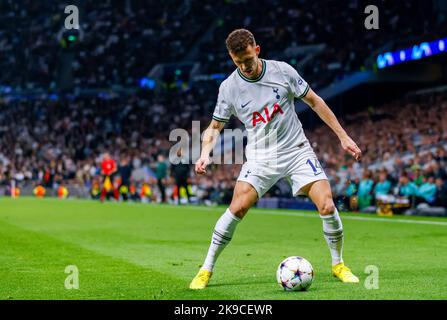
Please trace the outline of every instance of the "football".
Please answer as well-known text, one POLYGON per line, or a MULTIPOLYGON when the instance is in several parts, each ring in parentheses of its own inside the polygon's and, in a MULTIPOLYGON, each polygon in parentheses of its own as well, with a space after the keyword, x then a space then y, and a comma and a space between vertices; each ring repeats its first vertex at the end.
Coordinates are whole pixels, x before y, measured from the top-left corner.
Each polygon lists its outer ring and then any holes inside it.
POLYGON ((302 257, 298 256, 292 256, 283 260, 279 265, 277 271, 277 282, 284 290, 289 291, 300 291, 305 290, 309 288, 313 282, 314 277, 314 273, 313 268, 309 261, 302 257))

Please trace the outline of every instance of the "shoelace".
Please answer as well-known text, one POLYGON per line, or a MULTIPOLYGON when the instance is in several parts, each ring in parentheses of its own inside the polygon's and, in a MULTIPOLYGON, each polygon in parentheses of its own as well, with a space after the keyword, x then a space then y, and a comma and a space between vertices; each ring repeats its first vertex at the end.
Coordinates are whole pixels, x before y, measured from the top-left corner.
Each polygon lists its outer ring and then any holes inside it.
POLYGON ((351 274, 351 271, 348 267, 344 266, 343 265, 341 269, 344 271, 350 272, 351 274))
POLYGON ((351 273, 352 273, 351 271, 347 266, 343 265, 339 267, 338 267, 336 271, 339 273, 343 272, 341 271, 345 271, 351 273))
POLYGON ((349 267, 344 266, 340 267, 339 272, 341 273, 343 271, 344 271, 349 274, 345 275, 350 278, 352 278, 355 276, 351 273, 353 272, 348 268, 349 267))
POLYGON ((207 274, 205 273, 203 273, 199 275, 199 278, 202 280, 206 280, 207 278, 207 274))

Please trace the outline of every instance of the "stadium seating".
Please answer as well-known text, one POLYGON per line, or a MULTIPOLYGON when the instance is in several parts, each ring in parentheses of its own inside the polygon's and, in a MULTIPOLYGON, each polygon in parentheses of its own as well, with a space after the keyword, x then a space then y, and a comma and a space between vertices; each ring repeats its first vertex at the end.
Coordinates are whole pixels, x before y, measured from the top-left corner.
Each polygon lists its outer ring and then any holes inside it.
MULTIPOLYGON (((365 60, 376 50, 385 45, 396 45, 409 38, 413 39, 429 33, 432 38, 446 31, 446 25, 433 17, 434 13, 429 2, 411 1, 389 3, 381 9, 383 19, 392 21, 390 26, 370 33, 365 38, 362 32, 363 20, 354 18, 360 9, 359 1, 349 1, 344 10, 340 10, 338 1, 330 1, 323 7, 310 0, 291 2, 262 0, 254 4, 249 0, 216 2, 208 0, 200 1, 172 1, 143 3, 139 1, 118 1, 100 2, 88 0, 80 2, 81 26, 85 36, 74 53, 72 64, 74 75, 74 83, 77 88, 107 88, 114 85, 136 87, 140 79, 149 73, 156 64, 189 60, 201 62, 200 73, 229 73, 234 68, 225 51, 224 40, 228 33, 235 28, 244 27, 252 29, 262 47, 262 54, 266 57, 285 60, 298 68, 316 89, 326 85, 364 66, 365 60), (290 47, 325 43, 325 50, 309 64, 302 66, 296 56, 292 57, 285 54, 290 47), (193 50, 197 43, 200 50, 193 50), (339 32, 346 29, 349 34, 339 32)), ((38 2, 26 0, 19 4, 13 1, 3 1, 0 5, 0 67, 5 71, 0 76, 0 84, 15 89, 56 89, 60 70, 65 62, 62 47, 57 37, 64 20, 64 5, 56 2, 38 2)))
MULTIPOLYGON (((66 181, 89 188, 98 172, 100 154, 111 149, 116 159, 127 155, 132 156, 135 170, 145 166, 154 166, 158 153, 168 154, 171 145, 161 128, 188 128, 192 120, 199 119, 203 116, 203 108, 194 102, 199 98, 190 92, 177 94, 176 102, 148 96, 106 99, 95 97, 70 100, 13 100, 0 102, 0 129, 2 133, 0 144, 0 179, 5 187, 13 177, 20 185, 37 184, 49 173, 48 187, 55 187, 60 181, 66 181), (171 119, 162 116, 167 113, 173 113, 181 107, 184 113, 171 119)), ((439 94, 410 98, 389 103, 368 112, 361 112, 342 119, 348 132, 357 138, 364 151, 363 161, 359 164, 340 152, 340 147, 332 142, 335 138, 323 126, 307 133, 334 186, 335 197, 343 196, 346 183, 362 177, 364 170, 369 168, 374 173, 371 177, 375 185, 379 172, 385 171, 392 186, 389 193, 393 193, 401 175, 405 172, 421 186, 429 176, 441 179, 438 188, 445 188, 447 155, 445 142, 447 138, 447 95, 439 94), (407 123, 403 128, 394 126, 397 117, 403 117, 407 123), (428 112, 431 117, 421 117, 428 112)), ((191 178, 196 190, 203 198, 216 202, 229 201, 227 194, 232 190, 240 165, 216 166, 207 176, 191 178)), ((286 196, 289 191, 286 187, 285 192, 271 191, 269 195, 286 196)), ((373 195, 374 187, 368 192, 373 195)), ((148 175, 140 179, 149 179, 148 175)))
MULTIPOLYGON (((108 150, 117 161, 124 156, 131 156, 134 170, 133 181, 140 186, 147 181, 158 198, 158 191, 152 175, 158 153, 168 155, 171 144, 168 140, 168 131, 177 128, 191 129, 191 120, 201 121, 202 129, 207 125, 215 103, 219 81, 188 81, 172 88, 169 83, 162 83, 158 92, 139 88, 138 82, 160 63, 198 62, 197 74, 223 73, 226 77, 234 68, 223 45, 226 35, 235 28, 244 27, 252 29, 262 47, 262 55, 269 58, 285 60, 297 68, 315 89, 332 84, 352 72, 363 68, 374 51, 385 45, 390 48, 427 34, 427 30, 437 30, 430 38, 446 32, 446 26, 430 16, 434 13, 428 2, 410 1, 388 4, 383 12, 384 18, 392 21, 390 28, 368 33, 368 37, 356 33, 363 22, 352 18, 358 10, 357 1, 349 1, 345 10, 334 16, 339 10, 339 1, 330 1, 322 8, 307 0, 288 2, 261 0, 256 7, 251 1, 168 1, 148 5, 135 1, 120 2, 116 1, 100 2, 88 0, 82 2, 84 38, 73 51, 73 93, 58 92, 59 72, 66 52, 56 37, 64 18, 62 4, 26 0, 19 6, 13 0, 0 3, 0 159, 0 182, 3 192, 8 192, 12 179, 26 192, 43 183, 50 194, 62 181, 68 186, 71 195, 88 195, 98 176, 100 155, 108 150), (302 64, 296 56, 287 54, 293 47, 324 44, 325 49, 312 57, 311 63, 302 64), (116 85, 133 89, 119 94, 110 89, 116 85), (30 94, 38 89, 45 94, 30 94), (99 87, 107 90, 88 92, 99 87), (338 30, 350 30, 348 35, 338 30)), ((341 117, 344 126, 364 150, 364 159, 358 164, 344 154, 324 126, 306 132, 331 180, 335 197, 348 208, 350 197, 356 196, 366 169, 371 171, 372 186, 364 199, 366 206, 373 204, 379 173, 384 171, 391 186, 387 193, 398 194, 400 176, 407 174, 419 189, 429 177, 435 178, 436 194, 432 205, 447 206, 445 199, 447 156, 447 95, 443 93, 411 96, 341 117)), ((211 203, 228 203, 241 165, 214 166, 210 173, 202 178, 191 175, 190 181, 200 201, 211 203)), ((291 191, 282 185, 271 190, 266 196, 288 197, 291 191)), ((173 179, 167 179, 168 192, 173 186, 173 179)), ((232 121, 229 126, 240 127, 240 123, 232 121)))

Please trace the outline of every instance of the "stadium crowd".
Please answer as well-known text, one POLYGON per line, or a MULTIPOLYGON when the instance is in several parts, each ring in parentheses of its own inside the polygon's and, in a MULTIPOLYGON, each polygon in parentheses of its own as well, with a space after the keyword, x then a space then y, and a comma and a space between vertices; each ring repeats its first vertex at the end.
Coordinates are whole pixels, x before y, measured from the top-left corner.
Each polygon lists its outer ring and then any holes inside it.
MULTIPOLYGON (((230 201, 240 165, 213 166, 207 175, 198 177, 186 166, 171 166, 167 160, 172 142, 167 141, 169 132, 177 127, 191 131, 191 121, 200 121, 202 131, 208 123, 216 100, 217 82, 201 83, 178 90, 159 91, 137 90, 130 94, 51 94, 44 97, 10 97, 6 91, 39 88, 53 92, 67 52, 66 45, 57 39, 65 18, 64 5, 52 2, 26 0, 19 2, 9 0, 0 2, 0 91, 0 185, 7 194, 11 194, 11 180, 21 189, 33 188, 36 194, 67 187, 59 193, 64 196, 75 186, 94 198, 131 199, 145 201, 179 201, 180 195, 193 201, 212 203, 226 203, 230 201), (105 174, 101 165, 107 152, 116 163, 114 172, 105 174), (103 181, 106 176, 110 179, 104 196, 103 181)), ((382 9, 383 19, 391 23, 379 30, 359 34, 364 28, 364 14, 359 1, 346 1, 346 10, 340 11, 338 1, 328 1, 324 8, 309 0, 291 2, 274 0, 185 1, 176 0, 160 2, 84 0, 80 3, 82 40, 72 52, 73 82, 75 89, 110 88, 116 85, 137 88, 139 80, 158 63, 201 62, 198 72, 206 74, 218 73, 229 74, 234 68, 223 44, 228 32, 238 27, 251 28, 261 46, 263 57, 284 59, 299 69, 301 74, 317 89, 362 68, 369 55, 381 45, 429 34, 432 38, 446 31, 446 24, 437 19, 429 2, 411 1, 388 3, 382 9), (322 44, 327 48, 313 58, 309 64, 300 65, 299 59, 287 54, 298 46, 322 44)), ((332 183, 335 196, 341 204, 352 209, 362 209, 374 204, 381 194, 411 197, 412 205, 422 202, 446 207, 446 188, 447 94, 431 94, 411 97, 343 117, 343 125, 364 151, 363 162, 357 163, 342 153, 325 126, 307 133, 332 183)), ((285 183, 280 183, 265 196, 290 196, 290 190, 285 183)), ((241 126, 236 120, 232 120, 230 126, 241 126)))
POLYGON ((417 1, 391 2, 379 7, 381 19, 392 22, 365 34, 364 19, 367 15, 359 15, 359 11, 363 13, 365 6, 361 1, 345 1, 345 7, 341 10, 339 1, 326 1, 324 6, 315 1, 295 1, 265 0, 257 1, 244 0, 226 2, 217 21, 217 27, 212 30, 212 35, 200 45, 203 53, 200 57, 204 70, 209 73, 230 73, 233 69, 233 65, 227 58, 227 53, 224 47, 214 45, 216 41, 223 42, 228 33, 237 28, 242 27, 252 30, 261 46, 262 55, 286 61, 298 69, 315 88, 320 88, 331 83, 335 79, 340 79, 364 67, 365 61, 373 52, 391 41, 403 43, 410 35, 412 39, 430 33, 432 37, 436 36, 432 31, 442 32, 446 28, 444 24, 432 18, 434 14, 430 3, 417 1), (297 47, 324 44, 326 48, 317 54, 309 64, 301 64, 296 54, 287 54, 297 47))
MULTIPOLYGON (((122 166, 131 165, 128 188, 132 185, 134 192, 141 194, 142 188, 150 189, 149 201, 179 200, 178 193, 186 197, 186 191, 176 189, 175 169, 168 162, 169 151, 174 142, 168 142, 169 129, 184 128, 190 131, 192 120, 201 120, 203 131, 209 118, 214 104, 194 89, 187 92, 168 93, 164 96, 148 93, 126 97, 95 97, 0 101, 0 181, 7 191, 12 179, 18 186, 41 185, 49 189, 55 189, 60 185, 75 185, 90 190, 96 189, 96 197, 101 191, 101 163, 103 155, 110 152, 117 163, 117 170, 111 182, 119 190, 122 166)), ((349 197, 359 196, 359 209, 372 205, 377 194, 390 194, 410 196, 432 205, 446 206, 447 132, 447 93, 411 97, 344 117, 342 121, 347 131, 356 138, 364 153, 363 160, 359 164, 342 152, 338 144, 334 144, 335 135, 329 134, 325 125, 306 133, 333 184, 334 196, 349 208, 349 197), (396 126, 397 117, 402 125, 396 126)), ((211 203, 228 203, 241 165, 215 165, 206 176, 194 176, 191 165, 184 173, 188 182, 188 191, 196 201, 211 203)), ((290 196, 290 189, 276 186, 265 196, 290 196)), ((239 126, 234 120, 232 125, 239 126)))
MULTIPOLYGON (((375 50, 392 41, 403 41, 411 35, 411 39, 429 33, 431 38, 446 30, 446 24, 437 19, 430 2, 412 1, 386 3, 380 10, 383 21, 391 21, 379 29, 364 34, 364 8, 359 0, 347 0, 345 9, 341 11, 339 1, 331 0, 323 6, 311 0, 294 1, 266 0, 231 0, 219 2, 209 0, 193 1, 174 0, 157 2, 132 0, 122 1, 111 0, 101 1, 86 0, 79 3, 82 40, 72 52, 74 57, 71 63, 75 88, 106 88, 115 85, 136 87, 140 79, 148 74, 157 63, 187 62, 201 62, 200 74, 222 73, 227 74, 234 69, 223 44, 226 36, 231 30, 241 27, 252 29, 262 47, 262 54, 268 58, 285 60, 297 67, 315 88, 319 88, 362 68, 366 59, 375 50), (325 49, 312 59, 311 63, 300 65, 296 54, 288 55, 296 46, 314 45, 325 44, 325 49)), ((56 89, 60 71, 67 59, 66 50, 67 45, 59 37, 67 15, 64 11, 66 4, 55 1, 15 1, 9 0, 0 2, 0 66, 4 71, 0 76, 0 84, 15 89, 56 89)))
MULTIPOLYGON (((176 62, 185 56, 203 31, 211 22, 218 10, 210 0, 194 1, 173 0, 157 2, 137 1, 101 1, 85 0, 77 4, 80 12, 80 25, 82 32, 82 40, 74 52, 75 56, 72 63, 75 86, 108 88, 113 85, 136 86, 141 77, 147 74, 156 63, 169 62, 176 62)), ((64 11, 67 4, 55 1, 37 1, 26 0, 18 2, 9 0, 0 2, 0 66, 4 71, 0 76, 0 84, 16 89, 56 89, 57 73, 66 58, 62 49, 67 46, 60 37, 67 15, 64 11)))

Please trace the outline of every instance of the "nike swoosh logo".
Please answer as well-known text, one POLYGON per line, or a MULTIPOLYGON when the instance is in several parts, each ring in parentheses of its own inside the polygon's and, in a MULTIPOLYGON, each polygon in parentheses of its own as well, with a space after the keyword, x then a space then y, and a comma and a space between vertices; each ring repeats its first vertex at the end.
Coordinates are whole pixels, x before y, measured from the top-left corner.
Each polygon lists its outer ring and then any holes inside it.
POLYGON ((251 100, 245 104, 243 104, 242 103, 241 108, 245 108, 251 101, 251 100))

